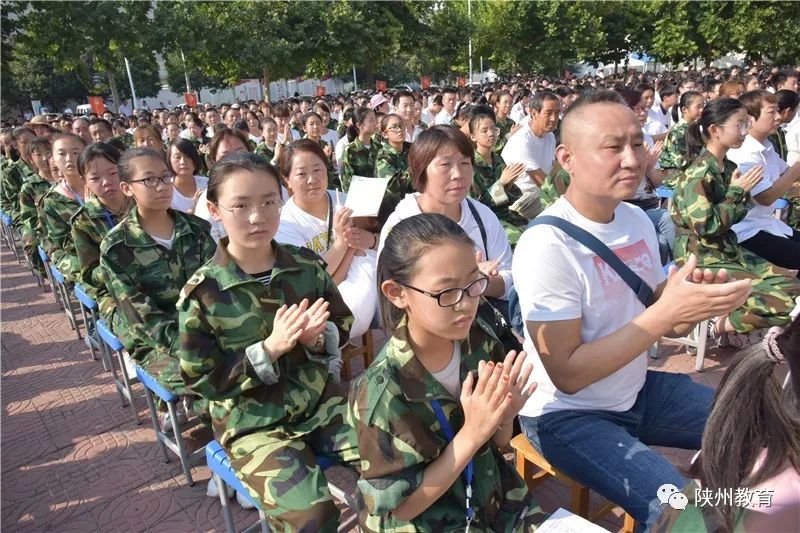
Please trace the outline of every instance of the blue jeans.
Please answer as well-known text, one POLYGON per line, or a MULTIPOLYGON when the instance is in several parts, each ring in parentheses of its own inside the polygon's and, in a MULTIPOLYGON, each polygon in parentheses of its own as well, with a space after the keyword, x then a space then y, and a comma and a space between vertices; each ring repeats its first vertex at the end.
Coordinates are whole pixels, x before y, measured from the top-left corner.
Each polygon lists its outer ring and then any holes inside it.
POLYGON ((668 210, 659 208, 644 211, 648 216, 655 227, 659 244, 662 265, 668 264, 672 259, 672 250, 676 235, 676 230, 675 225, 668 210))
POLYGON ((637 520, 639 531, 645 531, 653 525, 663 510, 657 496, 657 489, 668 482, 682 489, 687 481, 666 458, 648 447, 652 445, 699 450, 703 430, 713 401, 713 389, 694 383, 687 375, 648 371, 644 385, 631 409, 624 412, 592 410, 567 410, 548 413, 538 417, 520 417, 521 427, 533 446, 555 467, 568 476, 622 507, 637 520))

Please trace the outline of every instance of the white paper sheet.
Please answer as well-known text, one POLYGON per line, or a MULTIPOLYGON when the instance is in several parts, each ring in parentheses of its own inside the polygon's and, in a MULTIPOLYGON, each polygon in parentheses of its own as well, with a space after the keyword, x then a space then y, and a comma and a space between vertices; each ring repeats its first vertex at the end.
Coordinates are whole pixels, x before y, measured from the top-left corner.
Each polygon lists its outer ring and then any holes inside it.
POLYGON ((609 533, 607 530, 589 521, 562 508, 559 508, 544 522, 537 528, 537 533, 609 533))
POLYGON ((373 217, 377 216, 388 184, 389 178, 377 178, 371 177, 353 176, 348 191, 345 206, 353 210, 352 217, 373 217))

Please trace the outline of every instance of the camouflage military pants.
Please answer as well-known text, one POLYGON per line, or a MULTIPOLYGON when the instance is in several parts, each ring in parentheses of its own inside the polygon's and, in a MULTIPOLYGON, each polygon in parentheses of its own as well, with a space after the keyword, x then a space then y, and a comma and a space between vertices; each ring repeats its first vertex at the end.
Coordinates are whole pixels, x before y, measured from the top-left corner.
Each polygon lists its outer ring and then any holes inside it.
POLYGON ((345 423, 347 407, 345 388, 329 383, 326 387, 315 412, 302 422, 267 428, 237 439, 230 444, 231 464, 253 498, 260 501, 273 532, 336 532, 339 514, 327 486, 325 475, 317 463, 317 455, 328 457, 339 463, 355 466, 358 462, 357 439, 353 428, 345 423))
POLYGON ((787 222, 789 226, 798 231, 800 231, 800 196, 792 198, 788 199, 790 203, 787 222))
POLYGON ((763 259, 742 249, 743 263, 716 261, 700 265, 715 271, 725 268, 733 279, 750 279, 753 290, 746 302, 740 307, 730 313, 729 320, 737 332, 745 333, 757 329, 788 325, 791 321, 789 314, 795 307, 795 301, 800 295, 800 280, 790 276, 786 270, 775 266, 763 259))

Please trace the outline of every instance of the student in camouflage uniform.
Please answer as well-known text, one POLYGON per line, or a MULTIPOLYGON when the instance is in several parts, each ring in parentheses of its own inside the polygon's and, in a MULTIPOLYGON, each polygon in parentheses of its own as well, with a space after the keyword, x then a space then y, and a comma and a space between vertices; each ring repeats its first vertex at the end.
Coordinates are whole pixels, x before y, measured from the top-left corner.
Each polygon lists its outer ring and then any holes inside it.
POLYGON ((163 153, 145 148, 136 148, 125 152, 118 164, 123 194, 136 200, 136 205, 121 222, 108 232, 100 247, 100 266, 108 277, 107 288, 116 302, 134 346, 130 355, 139 365, 175 394, 183 396, 189 393, 181 379, 178 358, 178 329, 176 304, 180 290, 192 274, 211 257, 215 249, 215 244, 209 233, 209 224, 199 218, 169 208, 172 199, 174 176, 168 171, 163 153))
POLYGON ((392 335, 376 360, 351 387, 349 416, 357 432, 362 471, 357 487, 357 510, 362 530, 371 532, 462 531, 467 523, 472 531, 530 531, 544 516, 531 497, 526 485, 500 451, 511 439, 514 418, 535 386, 525 387, 532 367, 524 364, 525 354, 505 356, 501 345, 488 326, 475 318, 481 294, 487 289, 487 278, 479 272, 471 239, 455 222, 440 214, 420 214, 401 221, 389 233, 378 264, 383 322, 392 335), (474 465, 474 475, 469 482, 463 473, 469 462, 474 465), (466 516, 468 505, 475 512, 470 523, 466 516), (470 485, 473 497, 465 499, 470 485))
POLYGON ((268 117, 261 120, 262 142, 257 145, 253 152, 265 158, 268 162, 272 162, 275 157, 275 153, 277 148, 277 132, 278 134, 277 124, 273 118, 268 117))
POLYGON ((133 201, 121 192, 117 164, 121 154, 109 143, 95 143, 84 149, 78 159, 78 169, 84 180, 89 193, 85 203, 71 219, 71 233, 75 248, 79 269, 76 275, 77 280, 90 296, 97 302, 100 317, 110 326, 113 332, 123 343, 130 352, 134 348, 121 313, 117 311, 117 306, 107 287, 108 277, 100 266, 100 253, 101 243, 108 232, 124 218, 132 208, 133 201))
POLYGON ((667 135, 659 161, 660 168, 667 173, 662 182, 665 187, 673 188, 681 171, 685 170, 692 161, 687 157, 686 146, 686 134, 688 127, 700 117, 705 104, 702 94, 696 91, 686 91, 681 96, 679 104, 682 114, 682 118, 667 135))
POLYGON ((787 325, 790 321, 789 315, 795 306, 795 300, 800 294, 800 280, 788 276, 788 271, 777 267, 739 246, 732 226, 745 217, 750 199, 749 192, 760 180, 763 173, 763 167, 754 167, 742 176, 736 169, 736 165, 724 157, 728 149, 741 146, 748 129, 748 116, 744 105, 737 100, 725 98, 712 101, 704 110, 699 120, 688 129, 687 138, 688 154, 694 161, 680 176, 675 185, 672 216, 677 228, 674 255, 678 264, 685 263, 691 253, 698 257, 698 266, 717 271, 724 268, 733 279, 751 279, 753 290, 746 303, 716 324, 716 334, 726 333, 727 340, 738 348, 750 341, 737 334, 748 333, 755 329, 787 325))
POLYGON ((73 134, 61 134, 53 140, 53 159, 63 179, 43 196, 41 200, 42 224, 45 242, 50 247, 46 250, 52 263, 65 277, 69 283, 74 283, 80 269, 71 235, 70 220, 83 204, 85 183, 78 170, 78 157, 86 145, 81 137, 73 134))
POLYGON ((500 134, 492 115, 479 112, 471 115, 468 125, 471 139, 475 148, 475 158, 473 166, 473 182, 470 195, 486 205, 496 214, 508 237, 511 247, 515 246, 524 228, 529 223, 528 219, 508 208, 522 197, 522 193, 514 183, 515 178, 525 169, 525 163, 517 163, 508 168, 500 155, 491 151, 500 134))
POLYGON ((11 161, 3 171, 2 180, 2 188, 0 192, 0 209, 6 214, 11 216, 13 225, 18 228, 19 208, 19 193, 24 182, 32 178, 36 174, 30 162, 28 146, 36 137, 35 133, 27 127, 17 127, 12 132, 12 139, 17 148, 20 158, 16 161, 11 161))
POLYGON ((273 239, 280 223, 281 189, 275 169, 253 154, 235 154, 213 166, 207 195, 214 217, 222 221, 228 237, 222 239, 214 257, 194 274, 184 288, 178 301, 181 369, 186 385, 209 401, 215 436, 228 452, 235 472, 264 510, 274 531, 335 531, 339 515, 315 456, 324 455, 345 463, 354 463, 358 458, 354 431, 344 422, 347 410, 344 389, 331 380, 328 363, 340 354, 339 347, 347 343, 353 318, 318 255, 305 248, 279 244, 273 239))
POLYGON ((496 96, 491 99, 496 101, 494 108, 496 119, 496 125, 499 130, 493 151, 498 154, 500 154, 506 143, 515 124, 514 120, 509 117, 510 112, 513 105, 513 97, 509 91, 500 91, 496 96))
POLYGON ((558 170, 554 175, 552 172, 546 177, 544 182, 541 187, 541 203, 544 208, 551 206, 557 199, 565 193, 569 185, 571 179, 569 173, 562 168, 558 168, 558 170))
POLYGON ((404 141, 405 124, 400 116, 395 114, 388 114, 381 118, 381 131, 384 141, 376 155, 374 175, 379 178, 389 178, 386 192, 381 209, 381 214, 385 214, 381 219, 382 223, 394 209, 397 204, 407 194, 414 192, 412 181, 408 168, 408 154, 411 147, 411 143, 404 141))
POLYGON ((348 136, 353 136, 353 141, 346 146, 342 156, 343 167, 341 181, 344 193, 348 191, 353 176, 373 177, 375 170, 375 160, 381 144, 374 141, 373 137, 377 130, 377 125, 374 112, 367 107, 357 107, 353 115, 353 125, 348 128, 348 136))
POLYGON ((35 138, 30 144, 29 149, 30 159, 36 173, 23 183, 19 193, 19 211, 18 222, 24 250, 32 266, 38 270, 41 275, 45 275, 44 266, 38 253, 37 248, 41 242, 40 220, 37 205, 54 184, 55 180, 51 171, 52 146, 49 140, 41 138, 35 138))
POLYGON ((341 190, 341 183, 339 177, 335 174, 332 162, 333 147, 325 140, 321 137, 323 128, 321 118, 318 114, 312 111, 307 113, 302 116, 301 120, 305 133, 304 138, 312 140, 320 144, 326 156, 326 164, 328 176, 329 188, 334 189, 341 190))

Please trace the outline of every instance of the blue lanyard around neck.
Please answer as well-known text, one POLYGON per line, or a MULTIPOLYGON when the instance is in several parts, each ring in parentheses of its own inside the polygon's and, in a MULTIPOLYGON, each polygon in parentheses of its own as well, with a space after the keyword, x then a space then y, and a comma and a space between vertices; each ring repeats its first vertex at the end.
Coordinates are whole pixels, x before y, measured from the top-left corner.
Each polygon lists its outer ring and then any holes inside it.
MULTIPOLYGON (((473 459, 470 459, 466 467, 464 474, 466 485, 466 526, 465 533, 468 533, 471 522, 474 516, 474 510, 471 505, 472 491, 472 482, 474 471, 474 464, 473 459)), ((452 428, 438 400, 432 398, 431 403, 432 407, 438 419, 444 433, 449 442, 453 442, 454 436, 452 428)))
POLYGON ((84 202, 81 196, 73 190, 67 182, 68 181, 64 180, 63 184, 70 193, 74 196, 76 201, 78 202, 80 206, 84 206, 84 202))
POLYGON ((103 207, 104 213, 105 218, 108 225, 109 229, 113 228, 115 225, 114 220, 111 214, 107 208, 103 207))

